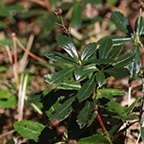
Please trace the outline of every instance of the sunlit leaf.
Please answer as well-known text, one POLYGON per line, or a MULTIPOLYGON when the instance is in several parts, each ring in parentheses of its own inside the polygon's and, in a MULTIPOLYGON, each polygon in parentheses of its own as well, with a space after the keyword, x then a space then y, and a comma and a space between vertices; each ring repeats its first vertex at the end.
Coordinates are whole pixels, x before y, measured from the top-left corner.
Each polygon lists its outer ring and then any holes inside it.
POLYGON ((29 139, 33 140, 37 142, 40 134, 41 134, 42 131, 45 127, 43 124, 36 122, 28 120, 20 120, 22 121, 18 121, 14 123, 14 129, 22 136, 28 139, 29 139))
POLYGON ((86 45, 82 53, 81 58, 84 62, 86 60, 93 55, 96 51, 96 43, 90 43, 86 45))
POLYGON ((11 107, 16 105, 16 97, 11 93, 7 90, 0 88, 0 108, 11 108, 11 107))
POLYGON ((76 49, 72 41, 69 37, 61 35, 62 36, 57 36, 57 38, 56 39, 59 45, 73 58, 79 59, 77 58, 79 57, 76 49))
POLYGON ((79 81, 84 79, 85 78, 89 75, 93 73, 95 70, 96 72, 96 67, 93 65, 88 65, 84 67, 81 67, 75 68, 74 73, 75 79, 79 81))

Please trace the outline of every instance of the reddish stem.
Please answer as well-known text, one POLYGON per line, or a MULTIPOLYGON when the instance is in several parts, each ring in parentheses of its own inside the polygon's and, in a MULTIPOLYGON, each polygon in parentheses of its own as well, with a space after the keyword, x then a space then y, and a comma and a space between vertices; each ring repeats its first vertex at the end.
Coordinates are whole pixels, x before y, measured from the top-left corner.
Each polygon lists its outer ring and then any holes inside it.
POLYGON ((103 121, 99 113, 98 114, 98 110, 96 110, 97 116, 97 120, 100 125, 102 130, 104 130, 102 131, 107 133, 107 131, 103 121))

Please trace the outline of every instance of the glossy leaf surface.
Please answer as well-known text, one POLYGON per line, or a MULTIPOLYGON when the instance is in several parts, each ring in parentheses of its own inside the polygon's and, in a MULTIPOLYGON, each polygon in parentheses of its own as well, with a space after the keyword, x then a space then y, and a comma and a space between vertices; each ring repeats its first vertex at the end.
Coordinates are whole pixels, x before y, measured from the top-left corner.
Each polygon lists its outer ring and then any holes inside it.
POLYGON ((59 45, 73 58, 79 59, 78 58, 78 54, 76 49, 72 41, 69 37, 61 35, 62 36, 57 36, 57 38, 56 39, 59 45))
POLYGON ((88 60, 88 58, 92 56, 96 51, 96 43, 90 43, 86 45, 82 53, 81 58, 83 61, 88 60))

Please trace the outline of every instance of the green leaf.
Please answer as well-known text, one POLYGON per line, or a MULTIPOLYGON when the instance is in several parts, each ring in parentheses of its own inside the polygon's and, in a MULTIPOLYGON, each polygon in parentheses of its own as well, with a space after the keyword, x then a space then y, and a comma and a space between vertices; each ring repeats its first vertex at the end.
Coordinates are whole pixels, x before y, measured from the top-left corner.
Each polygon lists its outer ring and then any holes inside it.
POLYGON ((113 42, 113 46, 121 45, 125 43, 126 42, 127 42, 131 41, 131 37, 122 36, 112 35, 110 36, 113 42))
POLYGON ((133 78, 140 72, 141 66, 141 59, 139 46, 135 45, 134 46, 133 48, 132 51, 133 49, 132 53, 135 54, 134 60, 128 65, 128 68, 130 72, 132 78, 133 78))
POLYGON ((57 72, 53 74, 49 74, 45 75, 45 78, 48 83, 53 84, 57 84, 65 80, 66 79, 67 79, 72 76, 72 74, 73 68, 65 68, 67 69, 62 70, 59 72, 57 72))
POLYGON ((8 68, 5 66, 0 66, 0 72, 4 72, 7 71, 8 68))
POLYGON ((54 61, 61 63, 75 64, 77 64, 77 61, 76 63, 75 59, 72 58, 67 55, 63 54, 59 52, 50 52, 44 56, 46 56, 46 57, 54 61))
POLYGON ((81 87, 81 85, 77 82, 69 80, 69 81, 62 82, 56 86, 58 87, 56 88, 67 90, 79 90, 81 87))
POLYGON ((86 99, 91 95, 93 91, 95 86, 95 82, 93 77, 92 77, 82 85, 82 87, 78 92, 76 96, 78 98, 79 102, 81 102, 86 99))
POLYGON ((78 144, 113 144, 106 138, 107 137, 101 134, 97 134, 89 137, 83 138, 78 141, 78 144))
POLYGON ((108 58, 111 48, 112 50, 113 43, 111 38, 109 37, 105 37, 101 39, 98 41, 99 46, 100 44, 99 49, 99 59, 104 59, 108 58))
POLYGON ((103 89, 98 89, 97 92, 97 98, 101 98, 104 97, 110 99, 114 97, 115 96, 123 96, 125 93, 125 91, 123 90, 112 88, 101 88, 103 89))
POLYGON ((127 118, 127 115, 125 107, 122 107, 119 103, 112 101, 111 101, 107 104, 109 111, 115 112, 117 114, 116 117, 118 118, 119 117, 124 119, 127 118))
POLYGON ((60 105, 57 107, 56 107, 54 112, 50 117, 51 121, 52 119, 56 119, 60 121, 65 119, 65 118, 69 116, 69 115, 72 111, 73 110, 72 107, 72 103, 74 102, 75 98, 74 96, 70 98, 65 101, 60 105))
POLYGON ((104 84, 105 78, 104 72, 100 71, 99 70, 96 74, 96 79, 98 83, 99 87, 100 87, 104 84))
POLYGON ((109 58, 112 59, 116 59, 120 52, 123 47, 122 45, 117 45, 119 46, 114 46, 109 55, 109 58))
POLYGON ((96 51, 96 43, 90 43, 86 45, 82 53, 81 58, 84 62, 85 61, 89 59, 89 57, 91 57, 96 51))
POLYGON ((39 137, 39 136, 45 127, 43 124, 36 122, 28 120, 20 120, 22 121, 18 121, 14 123, 14 128, 21 136, 26 138, 29 139, 33 140, 37 142, 39 137))
POLYGON ((112 13, 112 19, 115 24, 119 30, 127 34, 129 33, 129 30, 128 29, 130 26, 128 19, 123 15, 123 13, 116 11, 112 13))
POLYGON ((7 5, 5 8, 4 6, 0 8, 0 16, 5 17, 13 18, 11 17, 17 12, 22 12, 23 9, 24 11, 24 7, 23 7, 19 5, 7 5))
POLYGON ((136 21, 136 31, 139 37, 140 36, 143 34, 144 34, 144 20, 142 16, 139 16, 136 21))
POLYGON ((134 53, 127 53, 125 54, 119 58, 118 59, 114 65, 116 66, 114 67, 122 67, 126 66, 131 63, 132 63, 132 62, 134 59, 136 54, 134 53))
POLYGON ((111 75, 117 78, 123 78, 129 75, 129 71, 125 68, 113 67, 114 68, 110 68, 104 71, 107 73, 110 75, 111 75))
POLYGON ((82 18, 82 10, 83 10, 80 4, 80 2, 76 2, 74 6, 72 14, 71 23, 72 26, 77 28, 81 26, 82 18))
POLYGON ((75 68, 74 73, 75 78, 77 81, 81 81, 82 80, 91 74, 95 71, 96 71, 96 67, 93 65, 88 65, 84 67, 81 67, 75 68))
POLYGON ((77 117, 77 123, 79 124, 80 128, 82 128, 86 126, 88 126, 86 127, 90 126, 95 119, 96 117, 96 113, 94 112, 95 106, 93 102, 89 101, 87 101, 85 105, 79 113, 77 117))
POLYGON ((56 39, 59 45, 73 58, 78 59, 79 57, 76 49, 70 38, 66 36, 60 35, 62 36, 57 36, 57 38, 56 39))
POLYGON ((134 109, 136 105, 139 101, 141 98, 141 96, 140 96, 138 97, 137 97, 135 101, 128 107, 126 111, 128 115, 131 114, 131 113, 134 109))
POLYGON ((0 88, 0 108, 10 108, 16 105, 16 97, 7 90, 0 88))

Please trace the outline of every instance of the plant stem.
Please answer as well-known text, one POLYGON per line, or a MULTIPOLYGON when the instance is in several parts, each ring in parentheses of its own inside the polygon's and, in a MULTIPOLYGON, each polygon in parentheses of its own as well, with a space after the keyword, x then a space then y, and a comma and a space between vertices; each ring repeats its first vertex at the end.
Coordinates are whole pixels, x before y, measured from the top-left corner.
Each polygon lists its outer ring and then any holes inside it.
POLYGON ((97 120, 100 125, 102 130, 103 130, 103 132, 107 133, 107 131, 103 121, 98 111, 99 110, 96 110, 97 116, 97 120))

